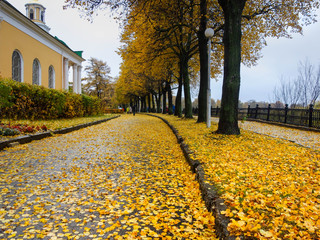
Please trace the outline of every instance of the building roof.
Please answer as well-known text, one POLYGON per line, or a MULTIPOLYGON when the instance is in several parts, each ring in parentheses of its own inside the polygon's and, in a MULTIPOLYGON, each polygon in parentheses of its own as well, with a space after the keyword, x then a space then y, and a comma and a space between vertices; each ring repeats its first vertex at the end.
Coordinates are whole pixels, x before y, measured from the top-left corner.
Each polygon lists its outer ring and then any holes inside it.
MULTIPOLYGON (((43 29, 27 17, 18 10, 11 4, 7 1, 5 0, 1 0, 0 3, 2 3, 2 2, 12 9, 15 12, 21 17, 24 18, 25 21, 30 24, 31 23, 33 27, 36 27, 40 32, 48 37, 58 45, 63 47, 64 48, 68 51, 71 52, 77 56, 81 58, 81 61, 85 61, 86 60, 82 58, 82 52, 84 51, 74 51, 64 42, 57 37, 52 36, 52 35, 43 29), (81 54, 78 53, 81 52, 81 54)), ((38 0, 31 0, 30 3, 32 2, 35 3, 40 4, 38 0)))

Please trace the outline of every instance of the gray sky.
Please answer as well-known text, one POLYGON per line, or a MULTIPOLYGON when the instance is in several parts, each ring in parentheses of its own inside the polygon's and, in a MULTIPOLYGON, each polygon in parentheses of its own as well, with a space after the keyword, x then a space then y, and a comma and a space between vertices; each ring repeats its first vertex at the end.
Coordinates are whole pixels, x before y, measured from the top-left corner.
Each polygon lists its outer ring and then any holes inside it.
MULTIPOLYGON (((292 39, 288 39, 282 38, 278 39, 274 38, 267 39, 268 46, 262 50, 262 58, 258 61, 258 65, 250 68, 242 66, 241 73, 241 81, 240 100, 243 102, 250 100, 263 101, 273 101, 273 89, 279 82, 282 76, 285 78, 294 78, 297 74, 297 67, 300 61, 304 61, 307 57, 310 62, 316 66, 320 65, 320 22, 304 27, 304 35, 294 34, 292 39)), ((107 62, 111 69, 111 75, 114 77, 119 74, 119 66, 122 60, 116 52, 120 45, 119 40, 120 31, 116 22, 110 17, 110 13, 101 13, 95 18, 92 23, 80 17, 78 11, 73 9, 62 10, 64 0, 38 0, 46 9, 46 24, 51 28, 50 34, 58 37, 66 43, 72 50, 84 50, 83 57, 88 60, 91 56, 107 62)), ((212 79, 212 98, 217 99, 221 99, 222 78, 217 82, 212 79)), ((23 14, 25 14, 25 5, 29 0, 7 0, 23 14)), ((84 62, 83 66, 87 65, 84 62)))

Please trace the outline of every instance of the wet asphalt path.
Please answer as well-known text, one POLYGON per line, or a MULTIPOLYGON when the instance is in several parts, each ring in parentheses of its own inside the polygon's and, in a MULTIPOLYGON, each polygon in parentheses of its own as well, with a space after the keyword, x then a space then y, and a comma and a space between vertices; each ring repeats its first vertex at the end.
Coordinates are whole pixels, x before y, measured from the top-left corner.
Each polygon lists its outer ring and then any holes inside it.
POLYGON ((53 137, 8 149, 0 152, 0 239, 214 239, 214 219, 206 210, 201 198, 198 185, 186 162, 174 136, 169 128, 160 119, 138 115, 134 116, 121 116, 121 117, 102 124, 90 127, 67 134, 53 137))

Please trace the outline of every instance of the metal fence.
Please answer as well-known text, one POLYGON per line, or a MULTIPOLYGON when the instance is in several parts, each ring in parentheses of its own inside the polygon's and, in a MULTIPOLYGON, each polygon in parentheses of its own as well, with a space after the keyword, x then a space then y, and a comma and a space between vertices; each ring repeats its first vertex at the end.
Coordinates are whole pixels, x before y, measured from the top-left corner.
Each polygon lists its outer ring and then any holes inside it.
MULTIPOLYGON (((302 109, 288 108, 288 105, 286 103, 285 108, 272 108, 270 104, 267 108, 260 108, 258 104, 256 107, 252 108, 249 105, 248 108, 238 108, 238 120, 245 119, 257 119, 267 121, 276 122, 301 126, 317 128, 320 128, 320 109, 314 109, 312 104, 307 108, 302 109)), ((216 107, 211 109, 211 116, 218 117, 220 113, 220 108, 216 107)), ((194 113, 197 114, 197 109, 194 109, 194 113)))

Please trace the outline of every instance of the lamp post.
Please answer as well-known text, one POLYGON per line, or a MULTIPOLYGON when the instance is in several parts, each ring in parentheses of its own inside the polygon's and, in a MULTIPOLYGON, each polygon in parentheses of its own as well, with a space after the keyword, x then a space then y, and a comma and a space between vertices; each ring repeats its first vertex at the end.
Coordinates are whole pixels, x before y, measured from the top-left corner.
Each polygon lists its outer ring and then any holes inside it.
POLYGON ((207 28, 205 31, 205 35, 208 40, 207 46, 208 48, 208 77, 207 96, 207 120, 206 118, 207 127, 210 128, 211 124, 211 83, 210 78, 211 78, 210 74, 211 70, 211 56, 211 38, 212 38, 214 34, 214 30, 211 28, 207 28))

